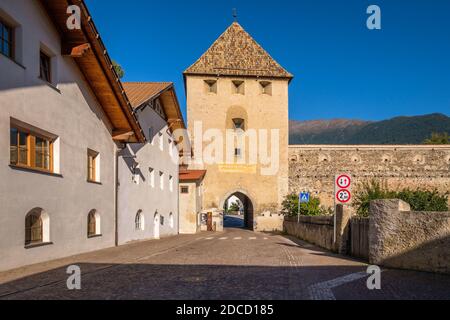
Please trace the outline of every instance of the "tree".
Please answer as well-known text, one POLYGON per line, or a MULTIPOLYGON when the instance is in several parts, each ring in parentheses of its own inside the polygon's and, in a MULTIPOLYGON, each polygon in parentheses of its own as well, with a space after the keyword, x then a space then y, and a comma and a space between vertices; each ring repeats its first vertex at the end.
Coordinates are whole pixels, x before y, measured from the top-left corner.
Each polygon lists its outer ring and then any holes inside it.
MULTIPOLYGON (((314 216, 325 215, 330 214, 330 211, 321 206, 319 198, 312 197, 308 203, 300 203, 300 215, 309 216, 314 216)), ((298 212, 299 198, 297 194, 293 193, 286 196, 282 204, 283 209, 283 213, 288 216, 297 216, 298 212)))
POLYGON ((122 79, 125 73, 122 67, 117 62, 113 60, 112 62, 113 66, 114 69, 116 73, 120 80, 121 79, 122 79))
POLYGON ((448 133, 446 132, 442 133, 432 133, 431 138, 424 141, 424 144, 431 145, 435 145, 450 144, 450 137, 448 133))
POLYGON ((237 202, 233 202, 235 203, 232 203, 229 209, 229 211, 233 212, 237 212, 240 211, 240 207, 238 203, 237 202))

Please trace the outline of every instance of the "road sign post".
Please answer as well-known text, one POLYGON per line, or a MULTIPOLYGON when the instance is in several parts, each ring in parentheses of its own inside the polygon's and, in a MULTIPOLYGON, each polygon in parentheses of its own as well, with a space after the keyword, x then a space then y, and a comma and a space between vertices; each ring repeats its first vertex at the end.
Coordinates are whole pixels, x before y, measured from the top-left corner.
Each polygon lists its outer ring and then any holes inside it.
POLYGON ((347 204, 351 201, 352 195, 350 190, 352 183, 352 179, 350 175, 346 174, 342 174, 335 177, 334 190, 334 244, 337 240, 337 226, 336 207, 337 203, 343 204, 347 204))
POLYGON ((300 215, 301 211, 300 211, 302 202, 303 203, 309 203, 310 199, 310 193, 308 192, 302 192, 299 194, 298 211, 298 223, 300 223, 300 215))

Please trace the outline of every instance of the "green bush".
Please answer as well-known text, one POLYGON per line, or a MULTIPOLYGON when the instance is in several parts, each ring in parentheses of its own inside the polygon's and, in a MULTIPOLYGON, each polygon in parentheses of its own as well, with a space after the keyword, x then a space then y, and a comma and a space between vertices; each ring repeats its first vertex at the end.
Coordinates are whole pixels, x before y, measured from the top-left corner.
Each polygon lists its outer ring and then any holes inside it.
POLYGON ((372 179, 371 181, 363 182, 355 193, 353 204, 357 210, 357 214, 365 217, 369 216, 370 201, 384 199, 399 199, 409 203, 412 211, 448 211, 448 194, 442 194, 435 190, 434 191, 416 190, 404 189, 400 191, 393 191, 388 189, 387 184, 372 179))
MULTIPOLYGON (((309 203, 300 203, 300 214, 306 216, 316 216, 329 214, 328 210, 327 210, 320 206, 320 199, 316 198, 311 198, 309 203)), ((298 216, 298 210, 299 200, 298 195, 293 193, 285 197, 285 199, 282 204, 283 208, 283 213, 288 216, 298 216)))

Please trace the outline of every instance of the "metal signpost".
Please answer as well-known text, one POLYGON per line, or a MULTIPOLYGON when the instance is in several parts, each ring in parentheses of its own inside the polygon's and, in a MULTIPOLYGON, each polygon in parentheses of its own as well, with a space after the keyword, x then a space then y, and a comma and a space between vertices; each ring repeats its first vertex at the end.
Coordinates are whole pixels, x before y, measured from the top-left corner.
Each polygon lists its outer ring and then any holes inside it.
POLYGON ((301 204, 304 203, 309 203, 310 199, 310 193, 308 192, 301 192, 299 196, 298 211, 298 224, 300 221, 300 212, 301 204))
POLYGON ((334 244, 337 240, 337 232, 336 225, 337 221, 336 216, 336 206, 338 203, 343 204, 347 204, 351 201, 352 195, 350 190, 352 183, 352 179, 350 175, 346 174, 342 174, 335 177, 334 192, 334 213, 335 211, 334 218, 334 244))

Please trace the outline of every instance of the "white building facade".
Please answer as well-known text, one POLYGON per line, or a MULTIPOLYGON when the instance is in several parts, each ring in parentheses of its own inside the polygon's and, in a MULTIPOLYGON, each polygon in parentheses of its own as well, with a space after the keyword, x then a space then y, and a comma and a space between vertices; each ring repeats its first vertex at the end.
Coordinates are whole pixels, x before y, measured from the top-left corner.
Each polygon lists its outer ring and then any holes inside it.
POLYGON ((146 141, 122 90, 121 85, 111 67, 110 61, 100 40, 88 30, 95 30, 92 21, 83 14, 82 20, 83 30, 64 31, 65 22, 54 17, 66 17, 60 6, 62 1, 12 0, 0 0, 0 28, 3 32, 1 38, 0 73, 0 205, 0 271, 109 247, 115 246, 116 216, 115 200, 116 194, 116 143, 146 141), (72 38, 81 39, 82 43, 73 43, 72 38))
POLYGON ((147 142, 143 143, 129 144, 120 152, 118 170, 119 181, 118 202, 118 245, 134 241, 153 239, 157 239, 178 234, 179 228, 179 203, 178 198, 179 176, 179 153, 176 140, 172 133, 175 128, 182 129, 184 125, 174 88, 172 83, 145 83, 124 83, 125 90, 131 101, 139 122, 145 133, 147 142))

